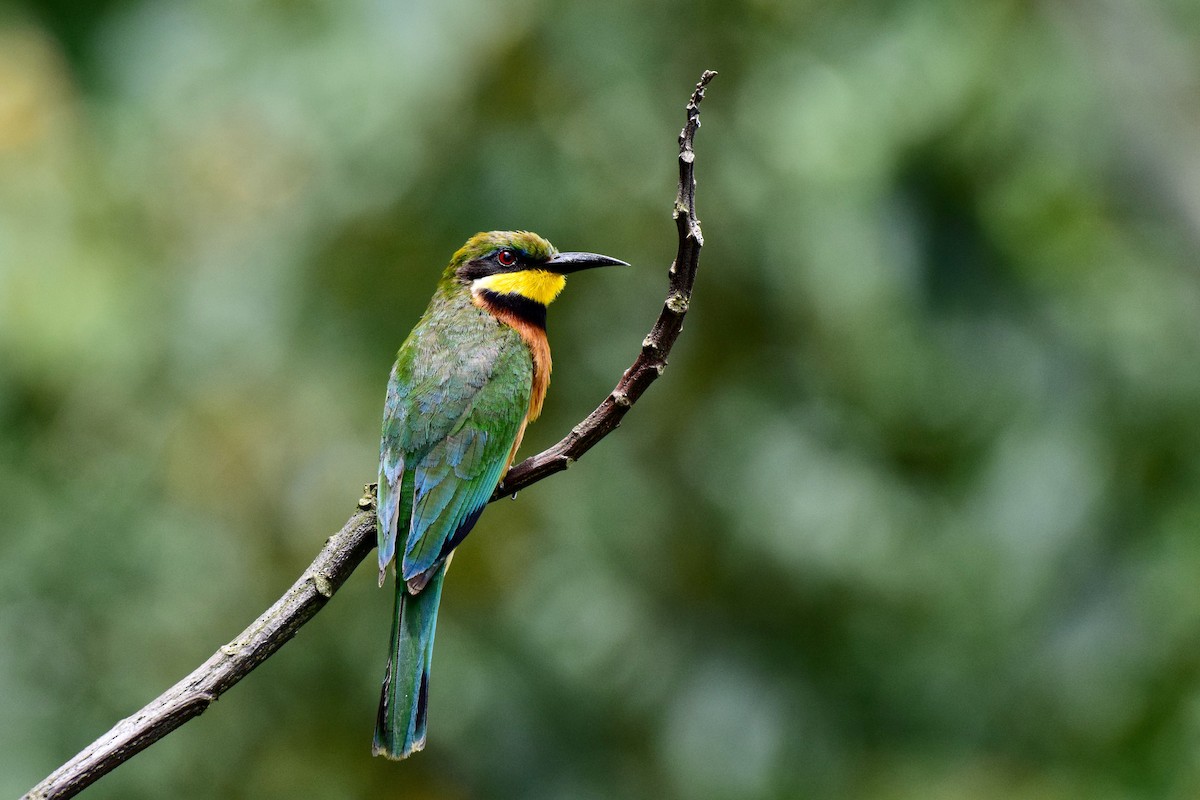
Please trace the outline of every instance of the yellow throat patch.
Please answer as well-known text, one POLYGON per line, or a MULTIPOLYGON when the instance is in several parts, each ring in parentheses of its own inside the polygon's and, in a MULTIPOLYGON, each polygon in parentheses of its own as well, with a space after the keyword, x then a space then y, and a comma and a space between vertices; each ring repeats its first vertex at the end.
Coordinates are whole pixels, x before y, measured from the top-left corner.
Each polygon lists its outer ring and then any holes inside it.
POLYGON ((566 276, 557 273, 538 269, 529 269, 515 272, 499 273, 476 279, 472 284, 472 291, 487 290, 501 294, 512 294, 519 295, 542 305, 548 305, 555 299, 565 286, 566 276))

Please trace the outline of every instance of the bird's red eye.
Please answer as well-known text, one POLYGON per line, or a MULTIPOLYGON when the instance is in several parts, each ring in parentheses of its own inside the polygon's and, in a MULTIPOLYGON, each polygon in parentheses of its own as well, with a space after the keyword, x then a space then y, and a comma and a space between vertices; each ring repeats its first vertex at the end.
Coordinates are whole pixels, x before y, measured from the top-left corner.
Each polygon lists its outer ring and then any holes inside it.
POLYGON ((504 248, 497 253, 497 260, 499 264, 506 267, 511 266, 516 263, 517 258, 513 251, 504 248))

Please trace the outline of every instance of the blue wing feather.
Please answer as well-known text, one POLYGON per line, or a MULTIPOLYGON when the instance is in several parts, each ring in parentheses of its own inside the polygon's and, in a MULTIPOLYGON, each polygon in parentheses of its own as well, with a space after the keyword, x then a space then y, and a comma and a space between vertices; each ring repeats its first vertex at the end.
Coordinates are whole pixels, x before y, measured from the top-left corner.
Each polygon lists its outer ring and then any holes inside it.
POLYGON ((446 544, 452 540, 461 541, 487 502, 499 479, 518 427, 507 425, 495 435, 469 426, 439 443, 415 469, 412 521, 401 570, 403 580, 409 580, 431 569, 446 553, 446 544))
POLYGON ((397 371, 394 366, 390 377, 386 396, 383 432, 381 439, 380 465, 377 489, 377 541, 381 583, 387 566, 394 558, 401 512, 402 486, 405 467, 405 456, 403 448, 403 437, 397 434, 405 429, 408 418, 408 385, 398 379, 397 371))

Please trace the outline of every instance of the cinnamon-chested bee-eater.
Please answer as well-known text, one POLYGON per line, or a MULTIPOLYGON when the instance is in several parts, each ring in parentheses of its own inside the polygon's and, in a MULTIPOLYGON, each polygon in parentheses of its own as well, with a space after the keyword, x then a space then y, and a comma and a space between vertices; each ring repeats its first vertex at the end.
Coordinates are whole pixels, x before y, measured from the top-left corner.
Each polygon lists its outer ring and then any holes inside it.
POLYGON ((387 388, 381 440, 377 514, 380 585, 392 564, 397 576, 390 651, 374 737, 374 754, 401 760, 425 745, 429 671, 442 584, 454 550, 471 530, 513 460, 527 423, 539 415, 550 379, 551 357, 545 328, 547 307, 563 289, 568 272, 627 263, 592 253, 558 252, 548 241, 532 233, 500 231, 476 234, 453 255, 423 316, 400 348, 387 388))

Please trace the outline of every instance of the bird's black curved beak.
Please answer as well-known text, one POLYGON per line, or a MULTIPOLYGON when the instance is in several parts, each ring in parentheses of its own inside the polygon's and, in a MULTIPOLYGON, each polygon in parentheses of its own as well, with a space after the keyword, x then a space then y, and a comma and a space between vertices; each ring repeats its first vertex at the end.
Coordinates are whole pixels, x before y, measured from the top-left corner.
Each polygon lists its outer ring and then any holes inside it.
POLYGON ((599 254, 583 252, 563 252, 557 254, 543 265, 549 270, 562 274, 566 274, 592 268, 611 266, 631 266, 626 262, 599 254))

